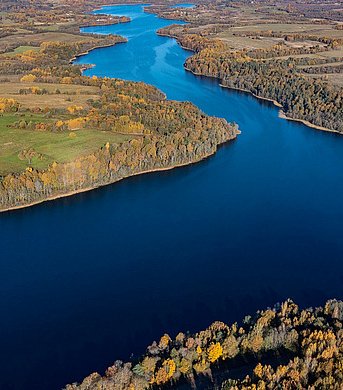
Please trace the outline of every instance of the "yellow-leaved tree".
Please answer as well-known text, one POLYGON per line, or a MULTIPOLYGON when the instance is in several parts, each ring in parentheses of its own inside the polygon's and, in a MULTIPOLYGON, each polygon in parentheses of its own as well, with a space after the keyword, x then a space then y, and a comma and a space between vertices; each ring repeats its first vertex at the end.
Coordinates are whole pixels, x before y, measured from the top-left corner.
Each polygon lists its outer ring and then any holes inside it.
POLYGON ((26 74, 28 75, 24 75, 20 80, 22 82, 32 82, 36 81, 37 77, 35 75, 31 74, 26 74))
POLYGON ((218 341, 217 343, 211 345, 208 349, 208 357, 211 363, 212 363, 219 359, 219 357, 221 357, 223 353, 223 350, 221 345, 218 341))

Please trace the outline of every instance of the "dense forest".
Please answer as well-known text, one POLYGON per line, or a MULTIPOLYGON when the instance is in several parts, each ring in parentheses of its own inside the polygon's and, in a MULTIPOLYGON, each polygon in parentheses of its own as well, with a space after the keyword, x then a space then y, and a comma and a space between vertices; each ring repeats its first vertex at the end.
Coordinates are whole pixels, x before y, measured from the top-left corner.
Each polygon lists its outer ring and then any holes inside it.
POLYGON ((270 309, 259 311, 254 315, 245 317, 241 323, 229 325, 222 322, 215 322, 206 329, 195 334, 181 333, 172 338, 167 334, 163 335, 158 342, 154 341, 147 349, 145 354, 138 359, 125 363, 118 361, 108 368, 104 377, 94 372, 80 384, 67 385, 65 390, 78 390, 113 389, 120 390, 133 389, 138 390, 168 387, 172 384, 173 388, 177 388, 179 384, 189 383, 189 388, 205 377, 215 381, 221 383, 222 389, 299 389, 303 388, 314 389, 341 389, 343 385, 343 301, 330 300, 322 307, 301 310, 294 302, 288 300, 270 309), (241 373, 239 378, 230 377, 238 368, 241 373), (220 371, 220 378, 216 377, 220 371))
MULTIPOLYGON (((300 73, 297 67, 300 61, 297 57, 293 58, 292 55, 306 55, 328 50, 329 47, 334 47, 342 41, 321 38, 325 46, 291 48, 283 44, 277 44, 268 49, 262 49, 233 51, 228 49, 224 42, 195 34, 187 34, 187 28, 181 31, 174 25, 159 30, 159 34, 172 36, 176 38, 182 46, 194 51, 194 55, 188 58, 184 67, 195 74, 218 78, 223 86, 250 92, 256 96, 278 102, 282 107, 283 112, 290 118, 307 121, 317 126, 343 133, 343 89, 319 80, 313 80, 300 73)), ((341 66, 336 67, 330 67, 329 72, 340 72, 341 66)), ((297 39, 297 34, 289 35, 289 39, 297 39)), ((312 36, 305 36, 300 39, 308 39, 312 36)), ((314 68, 303 71, 307 74, 314 68)), ((311 59, 313 64, 317 63, 316 59, 311 59)))
POLYGON ((318 126, 334 130, 343 133, 343 93, 342 89, 331 86, 319 80, 313 80, 300 75, 294 67, 291 60, 280 60, 258 61, 244 55, 226 57, 221 53, 205 49, 186 61, 186 68, 194 73, 219 78, 222 85, 227 87, 240 89, 248 91, 259 97, 274 100, 281 104, 284 112, 290 118, 306 120, 318 126))

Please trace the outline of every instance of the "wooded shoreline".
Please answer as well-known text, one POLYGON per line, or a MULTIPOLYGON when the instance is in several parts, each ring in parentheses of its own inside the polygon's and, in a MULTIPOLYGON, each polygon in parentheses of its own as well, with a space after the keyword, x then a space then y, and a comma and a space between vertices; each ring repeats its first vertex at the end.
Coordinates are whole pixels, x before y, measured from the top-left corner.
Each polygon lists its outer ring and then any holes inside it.
MULTIPOLYGON (((26 208, 41 204, 45 202, 51 201, 68 197, 87 192, 107 186, 115 184, 123 180, 133 177, 158 172, 167 171, 184 167, 196 164, 209 158, 213 156, 217 151, 217 150, 212 153, 205 156, 197 160, 186 162, 182 164, 178 164, 167 167, 156 168, 135 173, 104 184, 89 187, 63 193, 63 192, 50 196, 46 198, 29 203, 16 206, 10 207, 3 209, 0 208, 0 213, 9 212, 26 208)), ((218 144, 218 148, 229 142, 234 140, 236 138, 232 138, 221 144, 218 144)), ((239 132, 237 129, 237 135, 239 132)))
MULTIPOLYGON (((220 86, 224 88, 243 92, 252 95, 254 98, 273 103, 276 107, 281 109, 279 112, 279 117, 283 119, 300 123, 306 126, 317 130, 334 133, 341 135, 343 134, 336 130, 316 125, 306 120, 298 118, 294 118, 287 116, 285 112, 282 109, 283 106, 278 101, 257 95, 250 91, 245 89, 237 88, 224 85, 221 83, 219 78, 215 76, 201 74, 194 71, 189 68, 184 63, 184 69, 189 72, 196 76, 206 77, 218 80, 220 86)), ((171 38, 176 40, 182 49, 190 51, 194 53, 196 52, 191 48, 183 46, 176 35, 167 34, 167 33, 158 32, 158 35, 171 38)))
POLYGON ((147 347, 145 353, 126 362, 118 360, 106 370, 104 377, 94 371, 80 383, 66 385, 65 390, 79 390, 114 389, 116 383, 121 384, 120 389, 137 389, 141 390, 159 388, 181 388, 184 384, 195 388, 196 383, 207 377, 209 385, 220 384, 220 390, 240 389, 244 390, 272 388, 321 388, 340 389, 343 382, 341 368, 343 355, 341 347, 342 339, 343 302, 338 300, 329 300, 321 307, 302 309, 289 299, 284 302, 246 317, 238 323, 228 324, 218 321, 212 323, 209 327, 194 334, 180 332, 174 337, 165 334, 147 347), (241 371, 239 376, 233 372, 235 367, 241 371))
MULTIPOLYGON (((53 193, 47 196, 43 192, 41 198, 31 201, 0 209, 0 212, 7 212, 37 205, 41 203, 75 195, 108 185, 113 184, 124 179, 134 176, 155 172, 169 170, 197 163, 213 155, 219 146, 224 143, 235 138, 239 131, 237 127, 226 131, 228 131, 228 135, 223 137, 221 141, 217 143, 215 148, 208 148, 212 151, 200 156, 195 154, 193 159, 189 157, 190 159, 184 163, 172 164, 168 166, 155 167, 151 169, 147 169, 130 174, 126 174, 122 177, 117 177, 113 180, 106 181, 107 179, 105 178, 92 185, 82 188, 64 191, 57 189, 52 191, 53 193)), ((69 60, 69 64, 73 65, 76 59, 87 54, 96 49, 104 48, 113 46, 118 43, 126 43, 128 39, 118 36, 120 40, 119 42, 114 42, 109 44, 94 46, 80 53, 75 55, 69 60)), ((85 64, 81 69, 82 74, 86 67, 87 68, 92 65, 85 64)), ((161 95, 166 99, 166 94, 160 91, 161 95)), ((76 182, 74 186, 78 186, 76 182)), ((161 161, 157 165, 162 163, 161 161)))
MULTIPOLYGON (((99 181, 93 185, 75 190, 68 190, 66 187, 66 192, 62 192, 61 188, 57 189, 54 195, 44 197, 45 192, 42 193, 42 198, 23 204, 16 205, 12 207, 6 207, 0 211, 1 212, 9 211, 32 206, 43 202, 73 195, 91 190, 106 185, 112 184, 123 179, 131 176, 170 169, 195 163, 213 154, 217 151, 215 150, 209 154, 206 154, 200 157, 198 156, 193 160, 178 164, 165 167, 148 169, 140 172, 135 172, 131 174, 108 181, 103 183, 99 181)), ((255 94, 249 90, 226 85, 220 82, 221 79, 217 76, 213 76, 210 74, 204 74, 196 71, 188 67, 186 62, 184 65, 184 69, 198 76, 214 78, 218 79, 220 86, 234 90, 240 91, 251 94, 253 97, 273 103, 277 107, 281 109, 279 112, 279 117, 285 119, 301 123, 311 128, 323 131, 341 134, 339 131, 316 125, 304 119, 290 117, 282 110, 283 106, 278 101, 261 96, 255 94)), ((69 60, 69 64, 74 64, 76 59, 87 54, 92 51, 99 48, 104 48, 113 46, 117 43, 125 43, 128 41, 125 37, 117 36, 118 41, 109 44, 94 46, 75 55, 69 60)), ((182 43, 183 35, 175 35, 159 30, 156 34, 174 39, 175 39, 182 48, 197 54, 197 50, 182 43)), ((91 64, 86 64, 80 67, 81 75, 84 70, 91 66, 96 66, 91 64)), ((235 138, 238 133, 236 129, 235 138)), ((163 18, 163 14, 158 16, 163 18)), ((129 22, 132 20, 128 20, 125 22, 129 22)), ((220 142, 216 145, 219 146, 220 142)), ((135 135, 133 132, 131 135, 135 135)))

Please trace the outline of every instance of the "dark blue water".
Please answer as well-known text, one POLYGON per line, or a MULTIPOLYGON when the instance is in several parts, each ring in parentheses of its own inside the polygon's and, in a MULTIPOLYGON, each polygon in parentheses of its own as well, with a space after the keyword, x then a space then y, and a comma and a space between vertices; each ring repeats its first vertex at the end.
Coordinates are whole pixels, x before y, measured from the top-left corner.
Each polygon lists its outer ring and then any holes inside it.
POLYGON ((131 16, 130 24, 93 28, 86 31, 119 33, 129 38, 129 43, 94 51, 78 61, 97 64, 86 74, 146 81, 162 89, 169 98, 192 101, 207 113, 225 117, 238 123, 242 131, 237 140, 222 147, 214 157, 195 165, 171 171, 135 177, 101 189, 0 216, 1 257, 0 276, 0 390, 57 390, 66 383, 75 381, 95 370, 102 372, 117 358, 127 359, 131 353, 139 354, 151 342, 165 332, 194 331, 206 327, 212 320, 234 321, 251 312, 291 296, 303 306, 321 304, 329 297, 343 298, 343 242, 342 238, 343 196, 343 138, 279 119, 275 108, 248 95, 223 89, 213 80, 198 78, 183 70, 183 62, 190 53, 183 50, 172 39, 156 36, 155 30, 171 22, 143 13, 140 6, 106 7, 105 12, 131 16))

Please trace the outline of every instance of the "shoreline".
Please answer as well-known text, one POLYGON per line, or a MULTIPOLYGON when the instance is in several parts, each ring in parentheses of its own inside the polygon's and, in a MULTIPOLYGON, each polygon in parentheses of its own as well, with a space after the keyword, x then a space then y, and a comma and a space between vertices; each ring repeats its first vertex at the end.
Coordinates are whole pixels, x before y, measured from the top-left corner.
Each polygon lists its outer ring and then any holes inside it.
POLYGON ((110 23, 111 22, 101 24, 97 24, 81 25, 79 27, 80 29, 85 28, 99 27, 103 27, 115 25, 128 23, 132 21, 130 20, 124 22, 110 23))
MULTIPOLYGON (((117 44, 127 43, 128 42, 127 38, 126 38, 119 36, 120 37, 124 40, 101 46, 95 46, 84 52, 79 53, 72 57, 69 61, 70 64, 75 66, 74 62, 80 57, 84 56, 88 54, 92 51, 98 49, 112 47, 116 45, 117 44)), ((89 65, 90 67, 94 67, 97 65, 93 64, 80 64, 85 66, 89 65)))
MULTIPOLYGON (((248 90, 243 89, 229 86, 223 85, 218 77, 209 75, 204 75, 200 73, 195 72, 188 68, 184 64, 184 69, 189 72, 196 76, 206 77, 218 80, 220 87, 238 91, 240 91, 252 95, 254 98, 262 100, 267 101, 274 104, 278 108, 280 108, 278 116, 282 119, 295 122, 300 123, 310 128, 322 131, 333 133, 340 135, 343 135, 343 134, 337 130, 331 129, 314 124, 305 119, 295 118, 290 117, 286 115, 286 113, 282 110, 283 106, 276 100, 260 96, 259 96, 248 90)), ((165 33, 157 32, 157 35, 171 38, 176 40, 182 49, 196 53, 193 49, 185 47, 181 44, 177 36, 165 33)))
POLYGON ((234 137, 228 139, 222 143, 218 144, 214 152, 196 160, 174 165, 167 167, 155 168, 138 172, 132 174, 104 184, 97 185, 92 187, 88 187, 63 193, 59 193, 55 195, 50 196, 46 198, 34 201, 29 203, 6 208, 4 209, 0 209, 0 214, 13 211, 31 207, 46 202, 73 196, 79 194, 87 192, 107 186, 115 184, 123 180, 136 176, 149 174, 151 173, 167 171, 184 167, 199 163, 215 155, 218 149, 222 146, 231 141, 234 141, 239 133, 238 128, 234 137))
MULTIPOLYGON (((196 53, 193 49, 189 48, 186 47, 181 44, 177 36, 174 36, 170 34, 162 33, 161 33, 157 31, 156 33, 158 36, 172 38, 170 39, 175 39, 180 47, 185 50, 188 51, 193 52, 191 53, 196 53)), ((188 70, 185 66, 183 67, 187 70, 188 70)), ((189 70, 191 72, 196 75, 196 74, 189 70)), ((202 75, 199 74, 199 76, 202 76, 202 75)), ((204 76, 204 77, 208 77, 206 76, 204 76)))
MULTIPOLYGON (((256 95, 251 91, 239 88, 231 87, 224 85, 221 83, 219 78, 215 76, 205 75, 195 72, 191 70, 184 65, 184 69, 189 72, 196 76, 207 77, 218 80, 219 84, 222 88, 227 88, 233 90, 239 91, 251 94, 254 98, 270 102, 280 109, 278 115, 282 119, 295 122, 300 123, 310 128, 318 130, 337 134, 342 135, 342 133, 337 130, 331 129, 314 124, 305 119, 294 118, 287 116, 283 110, 283 106, 276 100, 256 95)), ((176 35, 173 35, 156 31, 157 36, 172 38, 170 39, 175 39, 181 48, 192 53, 196 53, 193 49, 183 46, 176 35)), ((91 51, 100 48, 104 48, 108 47, 113 46, 117 43, 127 43, 129 40, 123 37, 126 40, 122 42, 116 42, 115 44, 111 45, 102 46, 93 48, 84 53, 77 55, 70 60, 70 63, 72 63, 81 56, 87 55, 91 51)), ((89 68, 81 69, 82 73, 89 68)), ((89 64, 91 68, 96 66, 93 64, 89 64)), ((101 6, 98 10, 100 10, 105 6, 101 6)), ((156 14, 158 17, 162 18, 160 15, 156 14)), ((174 19, 170 19, 171 21, 174 19)))
POLYGON ((280 110, 279 113, 279 117, 286 120, 301 123, 306 126, 314 129, 331 133, 335 133, 339 135, 343 135, 342 133, 337 130, 335 130, 319 126, 319 125, 312 124, 312 123, 306 120, 295 118, 294 118, 287 116, 283 110, 280 110))
POLYGON ((282 110, 283 106, 275 100, 259 96, 255 94, 248 90, 227 86, 220 83, 220 79, 216 76, 204 75, 195 72, 184 66, 184 69, 189 72, 196 76, 206 77, 219 80, 220 87, 243 92, 247 93, 253 96, 254 98, 270 102, 280 109, 278 114, 279 118, 291 121, 300 123, 310 128, 331 133, 334 133, 339 135, 343 135, 342 133, 337 130, 327 128, 317 125, 313 124, 307 120, 298 118, 294 118, 287 116, 285 112, 282 110))
MULTIPOLYGON (((54 195, 25 204, 0 209, 0 213, 8 212, 30 207, 40 204, 44 202, 51 201, 79 194, 120 182, 120 181, 131 177, 157 172, 166 171, 198 163, 216 154, 218 148, 226 143, 235 139, 240 132, 237 129, 235 136, 218 145, 214 152, 199 159, 167 167, 156 168, 135 173, 104 184, 97 185, 54 195)), ((248 90, 226 86, 220 83, 220 79, 216 76, 204 75, 193 71, 184 65, 184 69, 196 76, 207 77, 218 80, 221 87, 239 91, 250 94, 254 97, 274 104, 276 107, 280 108, 279 113, 280 118, 301 123, 311 128, 333 133, 342 134, 336 130, 330 129, 315 125, 305 120, 287 117, 285 113, 283 112, 281 104, 275 100, 258 96, 248 90)), ((119 36, 123 40, 102 46, 95 46, 84 52, 79 53, 70 59, 68 63, 75 65, 74 62, 80 57, 84 56, 97 49, 105 48, 114 46, 119 43, 127 43, 129 39, 119 36)), ((180 42, 177 36, 156 32, 157 35, 175 39, 182 49, 195 53, 194 50, 183 46, 180 42)), ((82 74, 85 70, 96 66, 93 64, 83 64, 81 70, 82 74)), ((130 21, 124 23, 132 22, 130 21)))
MULTIPOLYGON (((118 6, 129 5, 127 6, 133 5, 131 6, 140 5, 149 5, 149 2, 144 2, 147 0, 142 0, 142 2, 127 2, 107 4, 97 6, 97 8, 92 9, 92 12, 97 11, 101 11, 103 8, 108 7, 118 6)), ((109 15, 105 13, 104 13, 103 15, 109 15)))

